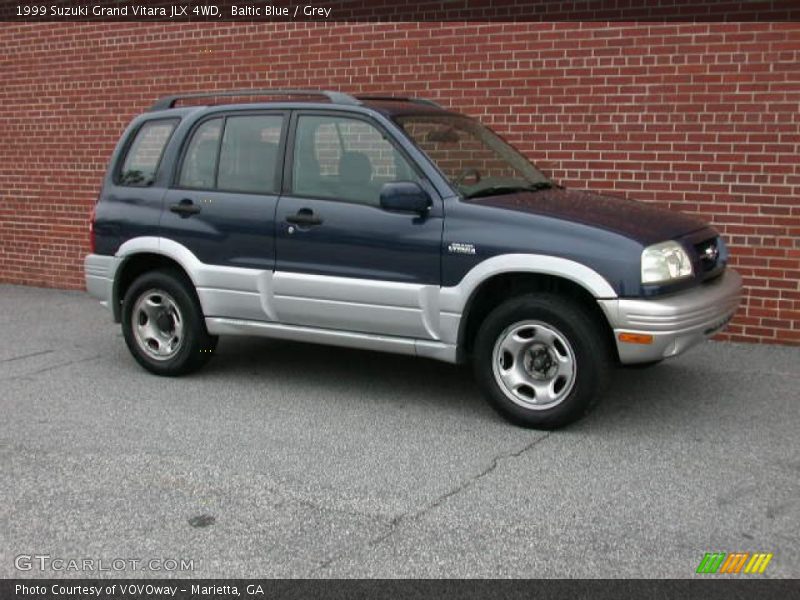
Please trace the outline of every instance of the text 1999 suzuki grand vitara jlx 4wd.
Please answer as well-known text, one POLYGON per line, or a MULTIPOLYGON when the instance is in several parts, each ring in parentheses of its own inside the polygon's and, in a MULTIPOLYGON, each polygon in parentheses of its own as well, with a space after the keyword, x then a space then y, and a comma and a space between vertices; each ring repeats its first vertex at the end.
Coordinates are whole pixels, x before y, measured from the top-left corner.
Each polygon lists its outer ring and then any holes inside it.
POLYGON ((596 401, 615 364, 653 363, 680 353, 723 328, 739 305, 741 277, 726 267, 728 251, 716 231, 695 218, 631 201, 565 189, 553 183, 513 148, 477 121, 421 100, 302 90, 242 90, 164 98, 130 124, 114 153, 92 220, 92 253, 85 259, 86 289, 110 308, 134 357, 145 368, 161 376, 192 372, 209 360, 220 334, 254 335, 416 355, 451 362, 472 361, 478 384, 498 412, 517 424, 546 428, 561 426, 584 414, 596 401), (224 96, 285 98, 281 101, 175 107, 181 99, 224 96))

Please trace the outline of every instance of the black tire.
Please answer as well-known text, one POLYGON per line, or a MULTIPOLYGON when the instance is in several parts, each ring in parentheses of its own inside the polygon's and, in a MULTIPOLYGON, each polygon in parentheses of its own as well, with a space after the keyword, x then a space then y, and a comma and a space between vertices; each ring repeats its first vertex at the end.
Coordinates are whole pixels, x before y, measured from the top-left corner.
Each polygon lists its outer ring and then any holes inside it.
MULTIPOLYGON (((479 328, 473 351, 473 366, 478 385, 493 407, 505 418, 515 424, 528 428, 553 429, 564 426, 582 417, 594 407, 608 384, 613 367, 612 354, 600 324, 575 301, 552 294, 524 294, 504 302, 492 311, 479 328), (525 383, 512 390, 503 382, 500 374, 507 371, 505 361, 511 361, 515 369, 522 364, 531 382, 538 376, 546 378, 552 371, 544 373, 537 371, 531 376, 528 368, 535 369, 534 358, 544 352, 544 365, 555 365, 557 374, 542 384, 548 386, 551 381, 556 394, 561 394, 561 399, 554 398, 552 407, 545 401, 539 409, 532 408, 532 401, 526 406, 520 393, 526 387, 525 383), (526 347, 516 359, 510 352, 504 352, 502 340, 519 339, 525 335, 538 336, 540 331, 547 337, 555 331, 557 339, 548 353, 547 346, 532 339, 534 346, 526 347), (558 355, 573 365, 570 375, 563 378, 558 369, 558 355), (495 350, 497 346, 498 352, 498 376, 495 375, 495 350)), ((531 386, 527 386, 535 398, 539 395, 531 386)))
MULTIPOLYGON (((122 307, 122 330, 125 341, 132 355, 141 366, 155 374, 165 376, 177 376, 195 371, 210 361, 219 338, 208 334, 200 306, 191 283, 179 270, 163 269, 144 273, 131 284, 124 297, 122 307), (160 333, 165 331, 178 332, 176 322, 180 321, 180 336, 174 336, 175 343, 167 348, 174 348, 174 353, 157 359, 142 347, 146 342, 136 341, 146 336, 134 332, 134 309, 139 301, 146 302, 145 296, 158 299, 158 291, 163 292, 163 306, 177 307, 177 311, 162 310, 156 322, 165 324, 160 333)), ((149 319, 144 310, 138 310, 138 316, 147 324, 149 319)), ((152 346, 161 346, 152 338, 151 352, 156 353, 152 346)))

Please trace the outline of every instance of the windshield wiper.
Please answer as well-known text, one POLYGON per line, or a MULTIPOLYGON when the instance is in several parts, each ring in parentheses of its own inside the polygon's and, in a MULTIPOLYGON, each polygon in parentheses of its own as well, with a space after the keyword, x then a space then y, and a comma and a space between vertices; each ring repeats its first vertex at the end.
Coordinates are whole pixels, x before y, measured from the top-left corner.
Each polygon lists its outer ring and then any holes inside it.
POLYGON ((477 190, 464 196, 468 199, 495 195, 515 193, 527 191, 538 191, 552 188, 554 184, 545 181, 524 185, 503 185, 491 186, 477 190))

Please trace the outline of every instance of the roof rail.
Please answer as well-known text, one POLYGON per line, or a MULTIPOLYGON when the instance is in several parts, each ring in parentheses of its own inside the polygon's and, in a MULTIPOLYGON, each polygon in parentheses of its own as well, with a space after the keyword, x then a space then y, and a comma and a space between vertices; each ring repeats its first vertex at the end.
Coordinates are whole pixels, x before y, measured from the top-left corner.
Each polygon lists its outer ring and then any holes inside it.
POLYGON ((382 94, 375 95, 370 94, 366 95, 360 95, 356 96, 356 100, 379 101, 392 101, 409 102, 418 104, 422 104, 438 108, 443 108, 440 104, 432 100, 421 98, 402 96, 380 95, 382 94))
POLYGON ((360 104, 358 100, 352 96, 343 92, 306 89, 241 89, 239 90, 211 91, 204 93, 179 94, 162 97, 152 105, 150 111, 163 110, 173 108, 178 101, 186 99, 200 98, 244 96, 321 96, 327 98, 331 103, 336 104, 356 105, 360 104))

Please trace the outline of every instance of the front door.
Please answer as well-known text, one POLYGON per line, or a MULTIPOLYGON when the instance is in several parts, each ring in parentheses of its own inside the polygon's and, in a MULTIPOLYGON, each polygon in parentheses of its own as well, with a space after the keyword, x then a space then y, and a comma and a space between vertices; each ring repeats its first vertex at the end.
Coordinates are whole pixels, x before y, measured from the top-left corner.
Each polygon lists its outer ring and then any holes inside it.
POLYGON ((377 124, 367 119, 333 112, 296 112, 290 130, 290 149, 284 176, 286 190, 279 200, 276 216, 276 266, 270 302, 282 323, 426 339, 438 338, 437 324, 432 322, 440 281, 440 251, 443 221, 441 202, 413 164, 377 124), (382 210, 378 199, 383 183, 410 180, 418 182, 434 197, 432 210, 425 216, 382 210))

